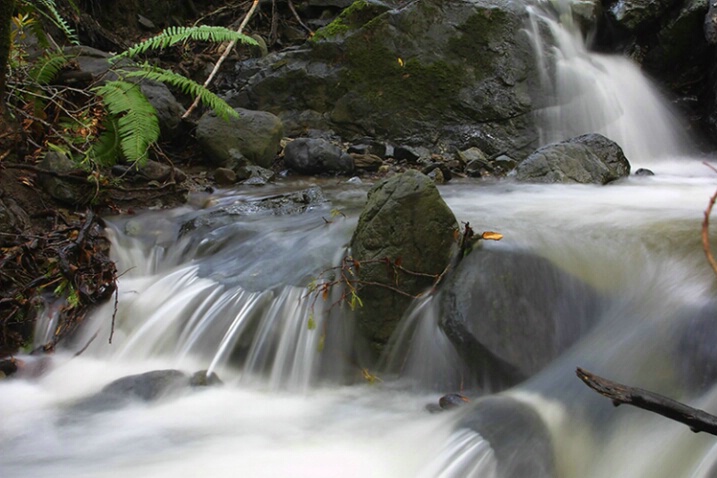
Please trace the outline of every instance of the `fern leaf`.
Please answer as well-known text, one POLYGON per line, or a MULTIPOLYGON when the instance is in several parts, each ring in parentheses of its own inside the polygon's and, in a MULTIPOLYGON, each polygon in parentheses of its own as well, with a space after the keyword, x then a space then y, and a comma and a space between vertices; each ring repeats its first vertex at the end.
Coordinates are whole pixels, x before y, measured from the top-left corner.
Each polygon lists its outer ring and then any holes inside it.
POLYGON ((45 85, 49 84, 69 61, 69 59, 60 52, 56 52, 54 53, 50 53, 40 58, 29 72, 29 76, 40 85, 45 85))
POLYGON ((164 30, 159 34, 142 42, 135 45, 124 52, 112 58, 112 60, 124 57, 133 57, 149 50, 159 50, 187 40, 206 41, 217 43, 233 41, 239 41, 246 44, 257 45, 255 40, 245 35, 223 27, 202 25, 193 27, 170 27, 164 30))
POLYGON ((156 111, 142 93, 137 85, 124 81, 111 81, 100 87, 94 89, 102 98, 109 113, 117 119, 117 130, 120 140, 120 149, 128 161, 142 163, 146 161, 149 147, 159 139, 160 129, 156 111))
POLYGON ((96 164, 102 166, 111 166, 117 163, 118 158, 121 145, 118 129, 117 118, 113 116, 108 116, 102 122, 104 129, 87 153, 87 157, 96 164))
POLYGON ((63 32, 70 42, 75 45, 79 45, 79 41, 75 32, 59 12, 54 0, 37 0, 38 5, 39 4, 45 8, 37 10, 46 17, 63 32))
POLYGON ((125 78, 144 78, 170 85, 193 97, 199 97, 201 102, 206 106, 211 109, 219 116, 226 120, 230 117, 238 118, 239 114, 229 105, 222 99, 200 84, 182 75, 169 70, 146 64, 139 65, 139 70, 129 72, 125 74, 125 78))

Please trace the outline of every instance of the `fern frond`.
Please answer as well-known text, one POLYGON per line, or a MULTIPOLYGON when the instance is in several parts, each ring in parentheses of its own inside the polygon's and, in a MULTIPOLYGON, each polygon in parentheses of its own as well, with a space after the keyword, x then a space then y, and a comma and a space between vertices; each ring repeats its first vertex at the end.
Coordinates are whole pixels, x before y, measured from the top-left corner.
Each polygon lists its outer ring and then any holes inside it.
POLYGON ((146 63, 139 66, 139 70, 128 72, 124 74, 124 78, 144 78, 170 85, 193 97, 199 97, 201 102, 206 106, 211 109, 219 116, 226 120, 230 117, 238 118, 239 114, 229 105, 222 99, 200 84, 182 75, 169 70, 153 66, 146 63))
POLYGON ((116 117, 112 116, 107 116, 102 123, 104 129, 87 153, 87 156, 91 161, 100 166, 111 166, 116 165, 121 147, 120 136, 118 130, 118 121, 116 117))
POLYGON ((38 9, 39 12, 46 17, 63 32, 70 42, 75 45, 79 45, 79 41, 74 30, 61 15, 58 10, 54 0, 36 0, 36 2, 44 7, 44 9, 38 9))
POLYGON ((117 119, 117 130, 120 141, 120 149, 128 161, 142 163, 146 161, 149 147, 159 139, 160 129, 156 111, 141 91, 138 85, 124 81, 111 81, 100 87, 93 89, 101 97, 109 113, 117 119))
POLYGON ((245 35, 223 27, 217 26, 212 26, 203 25, 191 27, 170 27, 164 30, 159 34, 142 42, 137 44, 113 58, 133 57, 149 50, 159 50, 187 40, 206 41, 217 43, 233 41, 238 41, 252 45, 258 45, 255 40, 245 35))
POLYGON ((29 72, 29 77, 41 85, 47 85, 53 80, 65 65, 68 64, 69 60, 65 55, 60 52, 56 52, 52 53, 49 53, 37 60, 33 67, 29 72))

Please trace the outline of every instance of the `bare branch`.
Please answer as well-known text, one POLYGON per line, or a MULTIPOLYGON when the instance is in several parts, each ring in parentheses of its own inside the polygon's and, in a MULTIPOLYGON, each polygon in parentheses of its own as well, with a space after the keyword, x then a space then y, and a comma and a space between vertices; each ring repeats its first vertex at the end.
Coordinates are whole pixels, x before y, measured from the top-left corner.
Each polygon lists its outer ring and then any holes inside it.
POLYGON ((694 433, 703 432, 713 435, 717 435, 717 417, 701 410, 690 407, 682 403, 653 392, 617 383, 595 375, 581 368, 577 368, 576 375, 588 386, 605 397, 610 398, 615 406, 623 404, 631 405, 649 411, 653 412, 688 426, 694 433))

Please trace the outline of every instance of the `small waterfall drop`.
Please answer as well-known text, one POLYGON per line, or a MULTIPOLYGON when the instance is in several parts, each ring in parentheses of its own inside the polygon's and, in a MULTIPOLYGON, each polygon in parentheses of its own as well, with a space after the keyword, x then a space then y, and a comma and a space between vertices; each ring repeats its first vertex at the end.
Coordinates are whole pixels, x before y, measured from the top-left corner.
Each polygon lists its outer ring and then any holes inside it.
POLYGON ((544 89, 551 103, 537 112, 541 131, 541 142, 545 144, 560 141, 586 133, 600 133, 618 143, 623 149, 629 161, 634 164, 648 164, 660 159, 671 159, 690 152, 689 140, 679 118, 655 86, 630 59, 617 55, 598 54, 588 51, 580 29, 573 19, 572 1, 552 2, 544 10, 537 6, 529 6, 529 32, 532 39, 544 89), (557 11, 557 15, 545 11, 557 11), (544 41, 545 36, 550 38, 549 42, 544 41))

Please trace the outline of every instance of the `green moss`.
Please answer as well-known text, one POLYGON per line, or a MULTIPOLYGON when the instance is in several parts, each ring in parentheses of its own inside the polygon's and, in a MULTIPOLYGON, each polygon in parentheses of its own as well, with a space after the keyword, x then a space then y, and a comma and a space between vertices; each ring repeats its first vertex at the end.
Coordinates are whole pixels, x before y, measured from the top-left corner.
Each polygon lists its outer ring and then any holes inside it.
POLYGON ((476 69, 479 78, 482 70, 492 70, 491 63, 499 56, 501 48, 514 48, 516 45, 505 45, 493 44, 497 38, 510 38, 510 35, 505 35, 500 31, 505 29, 519 31, 523 26, 504 11, 499 9, 486 9, 469 17, 459 28, 461 34, 451 39, 449 43, 449 50, 454 58, 465 60, 476 69))
POLYGON ((358 29, 385 11, 386 7, 379 5, 370 3, 365 0, 358 0, 343 10, 336 19, 324 27, 317 30, 310 41, 317 42, 321 40, 328 39, 344 34, 352 30, 358 29))
POLYGON ((415 58, 401 58, 377 41, 373 41, 364 37, 358 37, 346 43, 349 47, 346 57, 349 67, 345 74, 344 82, 349 85, 351 90, 361 94, 384 110, 411 109, 418 112, 448 108, 450 99, 455 97, 462 80, 462 74, 458 67, 442 61, 424 63, 415 58))

